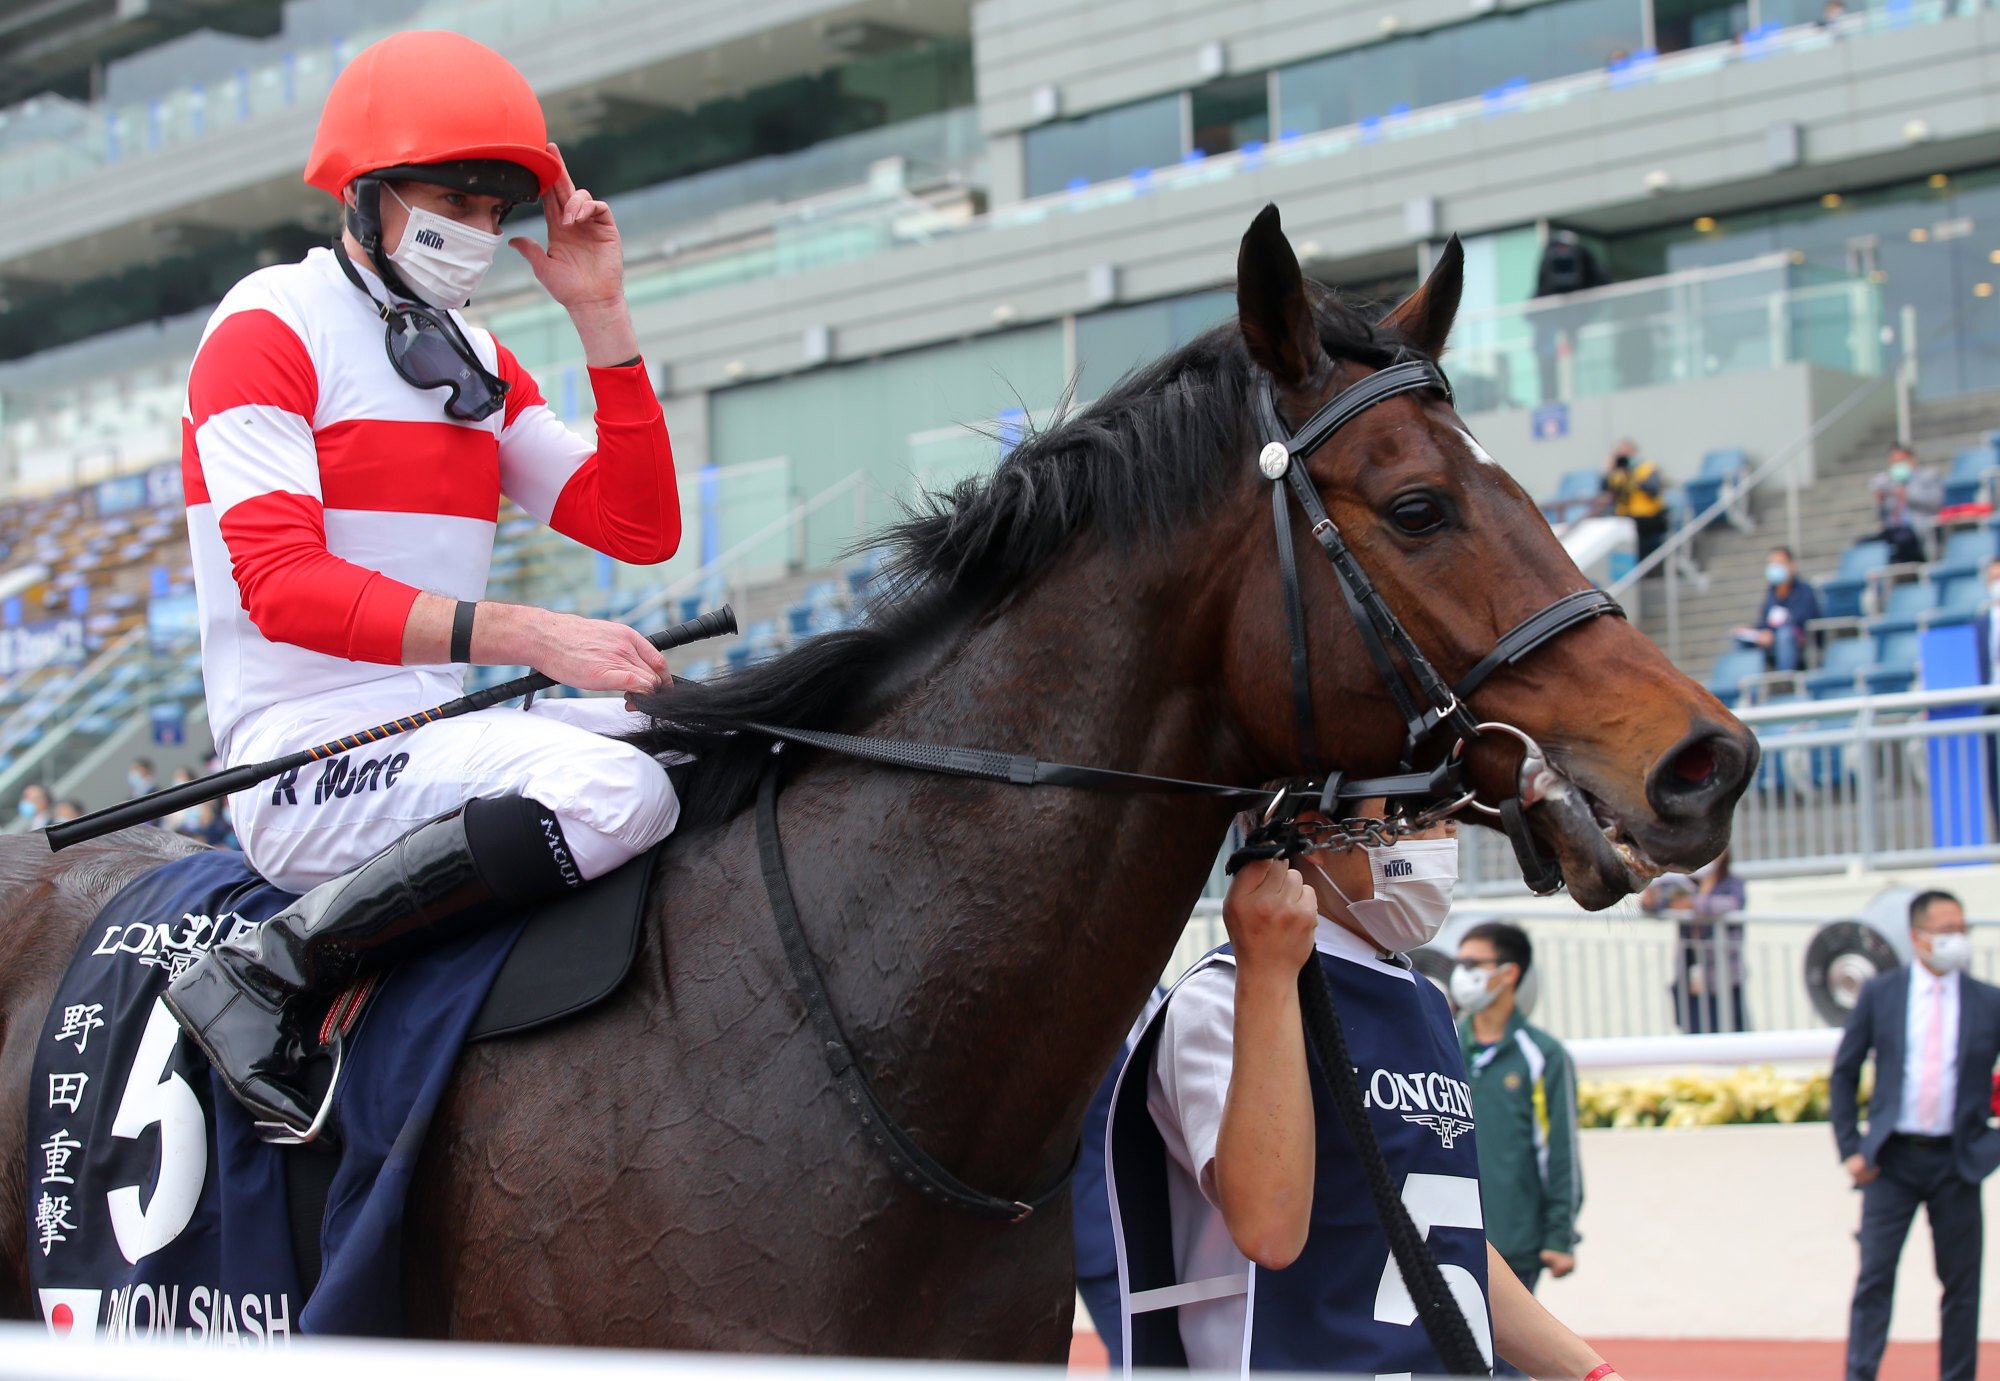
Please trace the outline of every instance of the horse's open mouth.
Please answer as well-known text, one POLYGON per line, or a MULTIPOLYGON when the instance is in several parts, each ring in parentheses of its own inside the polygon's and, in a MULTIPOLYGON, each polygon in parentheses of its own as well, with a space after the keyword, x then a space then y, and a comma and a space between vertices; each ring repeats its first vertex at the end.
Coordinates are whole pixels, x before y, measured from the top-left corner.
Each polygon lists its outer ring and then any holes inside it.
POLYGON ((1579 783, 1551 766, 1544 769, 1545 775, 1530 820, 1537 836, 1554 851, 1572 896, 1587 909, 1598 910, 1641 890, 1668 868, 1649 856, 1614 809, 1579 783))

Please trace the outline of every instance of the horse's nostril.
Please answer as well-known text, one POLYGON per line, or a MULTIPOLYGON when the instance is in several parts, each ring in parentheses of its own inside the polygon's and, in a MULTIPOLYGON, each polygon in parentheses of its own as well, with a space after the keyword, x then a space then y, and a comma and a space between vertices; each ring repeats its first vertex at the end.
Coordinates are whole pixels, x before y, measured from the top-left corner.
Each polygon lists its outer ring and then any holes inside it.
POLYGON ((1717 769, 1717 755, 1712 742, 1699 742, 1689 746, 1676 755, 1670 766, 1671 774, 1680 781, 1695 786, 1706 784, 1714 775, 1717 769))

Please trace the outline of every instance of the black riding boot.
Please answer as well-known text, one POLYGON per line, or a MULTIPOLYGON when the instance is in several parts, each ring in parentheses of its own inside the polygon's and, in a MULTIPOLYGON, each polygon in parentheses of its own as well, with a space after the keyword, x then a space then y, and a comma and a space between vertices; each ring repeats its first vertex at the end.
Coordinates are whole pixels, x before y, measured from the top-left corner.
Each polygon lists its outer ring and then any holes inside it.
POLYGON ((319 1047, 313 1024, 322 1013, 308 997, 334 995, 362 972, 376 970, 472 930, 504 909, 530 903, 577 880, 554 816, 536 802, 516 796, 474 802, 415 829, 353 871, 322 884, 242 938, 219 943, 171 983, 163 1000, 210 1060, 233 1095, 255 1115, 268 1140, 311 1140, 325 1125, 319 1109, 299 1085, 300 1073, 319 1047), (555 853, 559 867, 527 873, 531 881, 553 876, 556 886, 521 886, 521 845, 536 853, 555 853), (501 878, 505 896, 495 891, 494 878, 501 878))

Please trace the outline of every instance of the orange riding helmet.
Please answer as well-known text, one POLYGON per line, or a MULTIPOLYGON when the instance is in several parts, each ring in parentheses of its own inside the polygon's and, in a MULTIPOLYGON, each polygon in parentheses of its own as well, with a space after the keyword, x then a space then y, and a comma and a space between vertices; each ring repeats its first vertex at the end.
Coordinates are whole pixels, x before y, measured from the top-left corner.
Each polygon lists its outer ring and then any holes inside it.
POLYGON ((372 176, 438 182, 463 190, 528 202, 546 193, 560 174, 561 162, 547 150, 546 120, 531 85, 505 57, 469 37, 444 31, 412 31, 391 35, 367 47, 342 70, 329 91, 305 171, 305 181, 339 199, 356 178, 372 176))

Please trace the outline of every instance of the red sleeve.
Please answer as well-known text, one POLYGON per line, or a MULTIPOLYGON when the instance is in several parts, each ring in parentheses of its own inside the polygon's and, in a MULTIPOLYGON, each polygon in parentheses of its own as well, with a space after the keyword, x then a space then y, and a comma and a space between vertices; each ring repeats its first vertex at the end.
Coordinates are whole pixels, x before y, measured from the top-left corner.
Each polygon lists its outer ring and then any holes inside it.
POLYGON ((219 521, 247 616, 266 638, 353 661, 402 665, 404 633, 418 589, 330 554, 326 547, 322 507, 318 501, 297 493, 273 492, 240 503, 219 521))
POLYGON ((326 547, 316 450, 311 425, 317 397, 316 371, 301 340, 281 319, 266 310, 236 312, 215 327, 201 347, 190 375, 188 427, 193 453, 190 502, 211 501, 247 617, 268 639, 351 660, 400 665, 404 627, 418 590, 335 556, 326 547))
POLYGON ((590 368, 589 376, 596 404, 597 451, 577 457, 583 445, 546 406, 534 381, 504 347, 497 347, 500 374, 510 382, 502 446, 521 470, 574 466, 561 485, 546 519, 555 530, 613 558, 633 564, 654 564, 670 558, 680 546, 681 520, 671 445, 662 410, 643 363, 613 368, 590 368))

